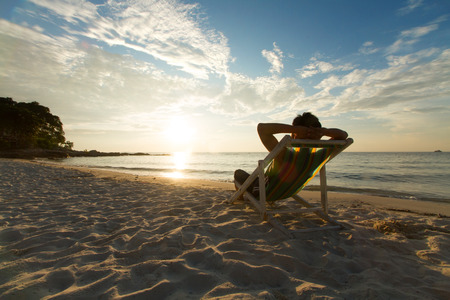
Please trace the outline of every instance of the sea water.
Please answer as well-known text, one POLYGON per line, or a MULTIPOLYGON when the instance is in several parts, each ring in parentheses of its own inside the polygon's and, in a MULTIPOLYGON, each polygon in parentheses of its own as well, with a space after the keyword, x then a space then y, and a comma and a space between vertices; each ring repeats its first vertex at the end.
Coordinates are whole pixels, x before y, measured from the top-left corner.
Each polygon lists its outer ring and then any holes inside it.
MULTIPOLYGON (((418 153, 369 153, 343 152, 326 165, 329 190, 411 199, 450 202, 450 153, 442 152, 418 153)), ((131 174, 148 176, 199 179, 218 181, 232 182, 234 170, 238 168, 251 172, 256 168, 258 160, 263 159, 268 154, 259 152, 231 153, 191 153, 180 152, 176 153, 155 153, 143 156, 80 157, 69 158, 56 162, 65 165, 79 166, 112 170, 131 174)), ((319 184, 318 176, 312 180, 306 189, 315 189, 319 184)))

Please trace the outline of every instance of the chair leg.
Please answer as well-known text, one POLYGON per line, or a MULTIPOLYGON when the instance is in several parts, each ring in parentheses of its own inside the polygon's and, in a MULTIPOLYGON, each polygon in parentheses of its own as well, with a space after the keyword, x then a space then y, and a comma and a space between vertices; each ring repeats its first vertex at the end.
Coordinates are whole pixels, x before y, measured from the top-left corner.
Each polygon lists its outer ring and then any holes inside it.
POLYGON ((325 165, 321 168, 320 173, 320 179, 321 199, 321 203, 323 211, 327 216, 328 214, 328 205, 327 188, 326 171, 326 167, 325 165))
POLYGON ((259 196, 260 207, 263 209, 262 213, 265 214, 266 208, 266 197, 265 182, 264 165, 264 161, 260 160, 258 163, 259 174, 258 175, 259 196))
MULTIPOLYGON (((328 222, 342 227, 342 225, 337 221, 332 218, 328 215, 328 212, 325 213, 322 207, 322 210, 315 211, 314 213, 319 217, 328 222)), ((307 201, 298 195, 294 195, 293 198, 299 203, 308 208, 313 208, 314 206, 312 205, 307 201)))

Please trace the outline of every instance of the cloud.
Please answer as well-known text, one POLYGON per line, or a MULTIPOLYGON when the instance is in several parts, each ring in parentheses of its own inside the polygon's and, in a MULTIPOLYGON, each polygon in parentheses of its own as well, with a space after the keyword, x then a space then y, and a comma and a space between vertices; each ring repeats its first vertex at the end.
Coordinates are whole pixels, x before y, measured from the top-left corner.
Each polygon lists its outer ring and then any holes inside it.
POLYGON ((273 45, 274 47, 273 51, 266 50, 262 50, 262 54, 267 60, 271 65, 271 67, 269 71, 273 74, 276 73, 280 74, 283 68, 282 57, 283 59, 283 53, 276 44, 274 41, 273 45))
POLYGON ((374 42, 370 41, 367 41, 360 47, 359 52, 363 54, 368 55, 376 53, 381 49, 377 48, 374 48, 374 42))
POLYGON ((29 0, 36 5, 43 7, 50 10, 54 15, 62 18, 68 22, 74 24, 87 23, 96 18, 97 16, 96 9, 96 5, 87 1, 60 0, 29 0))
POLYGON ((419 107, 405 108, 404 112, 405 111, 407 113, 422 114, 426 114, 433 113, 433 114, 437 113, 446 114, 448 115, 450 112, 450 108, 445 106, 434 106, 430 107, 419 107))
POLYGON ((395 67, 396 66, 404 66, 419 63, 425 59, 432 57, 436 55, 440 52, 437 48, 430 48, 413 53, 401 56, 390 55, 386 57, 389 66, 395 67))
MULTIPOLYGON (((117 131, 159 131, 158 126, 154 125, 147 127, 141 124, 157 124, 162 123, 159 116, 162 111, 171 111, 170 116, 181 108, 199 108, 195 111, 210 110, 216 113, 234 117, 269 112, 279 112, 287 110, 304 96, 304 91, 297 83, 295 78, 283 78, 272 76, 253 78, 244 75, 225 72, 224 86, 201 80, 202 76, 192 78, 165 72, 150 62, 136 59, 129 55, 109 53, 99 46, 96 39, 86 39, 87 33, 80 37, 80 32, 72 28, 67 28, 64 35, 49 35, 44 31, 18 25, 4 20, 0 20, 0 65, 6 66, 0 70, 0 88, 6 96, 12 96, 18 101, 25 101, 35 100, 51 108, 53 112, 60 116, 68 132, 99 133, 109 129, 117 131)), ((90 7, 91 13, 80 13, 79 17, 69 14, 65 20, 72 23, 83 22, 93 16, 90 34, 101 27, 95 22, 104 22, 104 18, 92 13, 94 8, 90 7)), ((273 73, 281 72, 283 53, 274 42, 274 49, 265 53, 272 65, 273 73)), ((201 55, 184 64, 185 68, 194 64, 210 71, 214 69, 201 55)), ((113 32, 108 26, 115 22, 105 22, 104 37, 113 32)), ((58 16, 65 16, 62 10, 54 8, 58 16)), ((177 51, 175 45, 176 41, 171 41, 174 43, 172 51, 177 51)), ((208 49, 211 58, 214 49, 208 49)), ((135 12, 131 11, 125 14, 135 15, 135 12)), ((227 71, 226 65, 221 72, 227 71)))
POLYGON ((351 64, 347 64, 335 66, 332 64, 328 62, 318 60, 318 59, 313 57, 312 59, 311 57, 311 63, 307 65, 300 69, 295 70, 299 75, 302 78, 306 78, 311 77, 317 74, 328 73, 334 71, 346 71, 350 70, 354 68, 351 64))
POLYGON ((401 37, 404 38, 411 38, 413 39, 418 38, 427 34, 437 29, 439 25, 435 24, 431 24, 431 25, 419 27, 416 27, 412 29, 403 31, 401 33, 401 37))
POLYGON ((402 16, 410 13, 423 4, 423 0, 408 0, 407 3, 407 5, 401 8, 397 11, 399 15, 403 15, 402 16))
POLYGON ((343 76, 332 75, 322 81, 313 88, 317 89, 330 90, 337 87, 344 87, 356 85, 362 82, 369 72, 370 71, 357 69, 343 76))
POLYGON ((343 69, 325 61, 319 61, 314 58, 310 64, 302 69, 303 72, 309 71, 315 74, 329 74, 313 87, 318 90, 315 94, 299 96, 289 108, 279 113, 285 115, 288 109, 302 111, 311 110, 322 116, 336 116, 348 113, 352 114, 365 113, 378 119, 389 120, 395 123, 395 112, 406 114, 406 109, 409 105, 408 111, 415 112, 414 108, 420 108, 424 114, 437 113, 436 107, 442 107, 441 102, 445 102, 450 96, 450 53, 450 49, 429 48, 404 55, 390 55, 385 57, 387 68, 371 69, 358 68, 350 69, 344 75, 343 69))
POLYGON ((229 73, 227 77, 226 85, 223 93, 217 97, 216 105, 212 108, 214 112, 236 116, 247 116, 260 113, 268 113, 277 110, 289 109, 293 104, 304 96, 304 92, 303 88, 299 86, 294 78, 281 78, 277 76, 265 77, 258 77, 254 79, 241 74, 233 74, 229 73))
POLYGON ((179 106, 190 107, 208 104, 206 93, 210 90, 203 81, 164 73, 149 62, 140 61, 128 56, 109 53, 94 45, 87 45, 75 39, 50 37, 34 30, 14 24, 0 19, 0 65, 4 66, 0 71, 0 89, 4 95, 13 97, 16 101, 35 100, 51 108, 53 112, 60 116, 67 127, 88 128, 91 123, 103 130, 106 127, 118 129, 125 127, 124 123, 117 123, 117 118, 144 111, 149 113, 156 112, 162 107, 179 106))
POLYGON ((113 131, 123 137, 139 135, 155 145, 162 144, 158 139, 169 116, 197 113, 208 119, 208 130, 215 132, 211 123, 251 125, 253 130, 257 118, 270 118, 280 122, 291 118, 298 112, 312 111, 323 117, 338 116, 348 113, 352 116, 364 114, 368 118, 395 119, 396 115, 418 114, 419 108, 423 116, 441 111, 450 96, 450 50, 434 48, 412 52, 412 45, 428 34, 437 30, 444 16, 433 23, 402 31, 397 37, 397 41, 383 52, 373 41, 365 41, 358 52, 367 55, 377 53, 385 56, 367 57, 357 54, 354 59, 385 59, 384 67, 369 69, 339 60, 329 61, 318 56, 312 58, 304 67, 297 69, 298 78, 282 77, 284 52, 273 42, 273 50, 264 50, 260 53, 270 64, 270 75, 252 78, 244 74, 231 73, 228 68, 231 58, 227 40, 220 32, 208 29, 198 5, 177 3, 179 1, 109 1, 100 6, 81 1, 33 0, 39 8, 20 12, 36 18, 24 18, 28 23, 15 24, 0 19, 0 88, 5 96, 11 96, 17 101, 39 101, 61 117, 67 133, 86 137, 90 134, 97 134, 88 143, 102 143, 98 135, 110 134, 112 141, 118 143, 113 131), (307 96, 299 80, 317 75, 321 75, 307 81, 315 82, 313 94, 307 96), (409 50, 406 56, 400 50, 409 50), (46 22, 52 22, 51 30, 46 22), (214 80, 204 81, 214 76, 214 80))
POLYGON ((40 18, 48 10, 50 15, 46 18, 55 19, 55 23, 62 21, 66 22, 62 27, 66 33, 81 38, 88 38, 99 43, 105 43, 110 46, 118 46, 147 54, 198 78, 208 79, 211 74, 223 75, 227 72, 228 64, 231 58, 227 40, 223 34, 214 30, 207 30, 202 27, 203 20, 197 4, 184 4, 177 1, 158 1, 154 0, 126 1, 109 1, 102 5, 94 5, 88 1, 70 0, 33 0, 34 4, 41 6, 40 18))
POLYGON ((387 48, 387 53, 389 54, 397 52, 418 42, 420 37, 428 34, 433 31, 438 29, 438 24, 431 24, 429 25, 420 27, 416 27, 412 29, 403 31, 401 33, 398 40, 395 41, 392 45, 387 48))
MULTIPOLYGON (((339 102, 334 109, 340 112, 345 112, 359 110, 364 111, 379 110, 402 103, 413 102, 427 102, 425 101, 444 99, 450 97, 450 83, 447 78, 450 78, 450 48, 442 51, 435 49, 433 50, 425 50, 403 57, 396 58, 397 63, 390 64, 390 67, 380 70, 365 70, 367 76, 361 77, 358 83, 345 88, 337 98, 339 102)), ((320 87, 325 88, 333 87, 324 84, 320 87)))

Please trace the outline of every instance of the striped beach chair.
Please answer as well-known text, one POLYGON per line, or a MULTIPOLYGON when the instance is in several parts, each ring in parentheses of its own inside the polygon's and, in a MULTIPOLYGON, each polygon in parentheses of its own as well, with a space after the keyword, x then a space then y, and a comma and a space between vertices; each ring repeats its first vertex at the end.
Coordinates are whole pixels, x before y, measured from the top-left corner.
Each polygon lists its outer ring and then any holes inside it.
POLYGON ((257 167, 244 183, 234 182, 238 189, 227 202, 233 203, 239 198, 243 196, 251 202, 255 208, 261 215, 262 219, 267 221, 273 226, 283 232, 289 237, 294 237, 295 233, 329 229, 338 229, 343 227, 328 215, 328 202, 325 164, 336 156, 353 143, 353 139, 341 140, 305 140, 293 139, 287 134, 270 153, 264 159, 259 161, 257 167), (303 215, 309 213, 313 213, 323 220, 325 224, 312 227, 289 230, 278 221, 276 216, 287 214, 296 214, 303 215), (311 180, 320 171, 320 183, 321 201, 320 205, 314 205, 297 195, 311 180), (283 165, 283 169, 276 171, 283 176, 276 174, 271 174, 271 165, 275 157, 287 147, 291 151, 286 151, 286 155, 292 155, 291 164, 283 165), (299 208, 276 208, 275 202, 287 199, 294 199, 296 204, 300 204, 299 208), (246 190, 258 179, 259 199, 246 190))

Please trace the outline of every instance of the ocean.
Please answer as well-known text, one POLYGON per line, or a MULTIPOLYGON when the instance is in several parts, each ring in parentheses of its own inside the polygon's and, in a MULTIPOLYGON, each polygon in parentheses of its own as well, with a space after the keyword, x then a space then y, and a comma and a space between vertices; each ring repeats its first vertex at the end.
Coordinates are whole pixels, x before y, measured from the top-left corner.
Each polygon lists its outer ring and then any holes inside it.
MULTIPOLYGON (((327 182, 330 191, 338 191, 350 193, 366 194, 398 198, 431 201, 450 202, 450 153, 442 152, 418 153, 371 153, 343 152, 327 164, 327 182)), ((185 178, 232 182, 234 170, 238 168, 251 172, 256 168, 257 161, 264 158, 267 153, 258 152, 242 153, 180 153, 155 153, 144 156, 81 157, 70 158, 59 160, 53 162, 60 164, 110 170, 138 175, 161 177, 185 178)), ((318 176, 310 182, 306 189, 317 189, 319 184, 318 176)))

